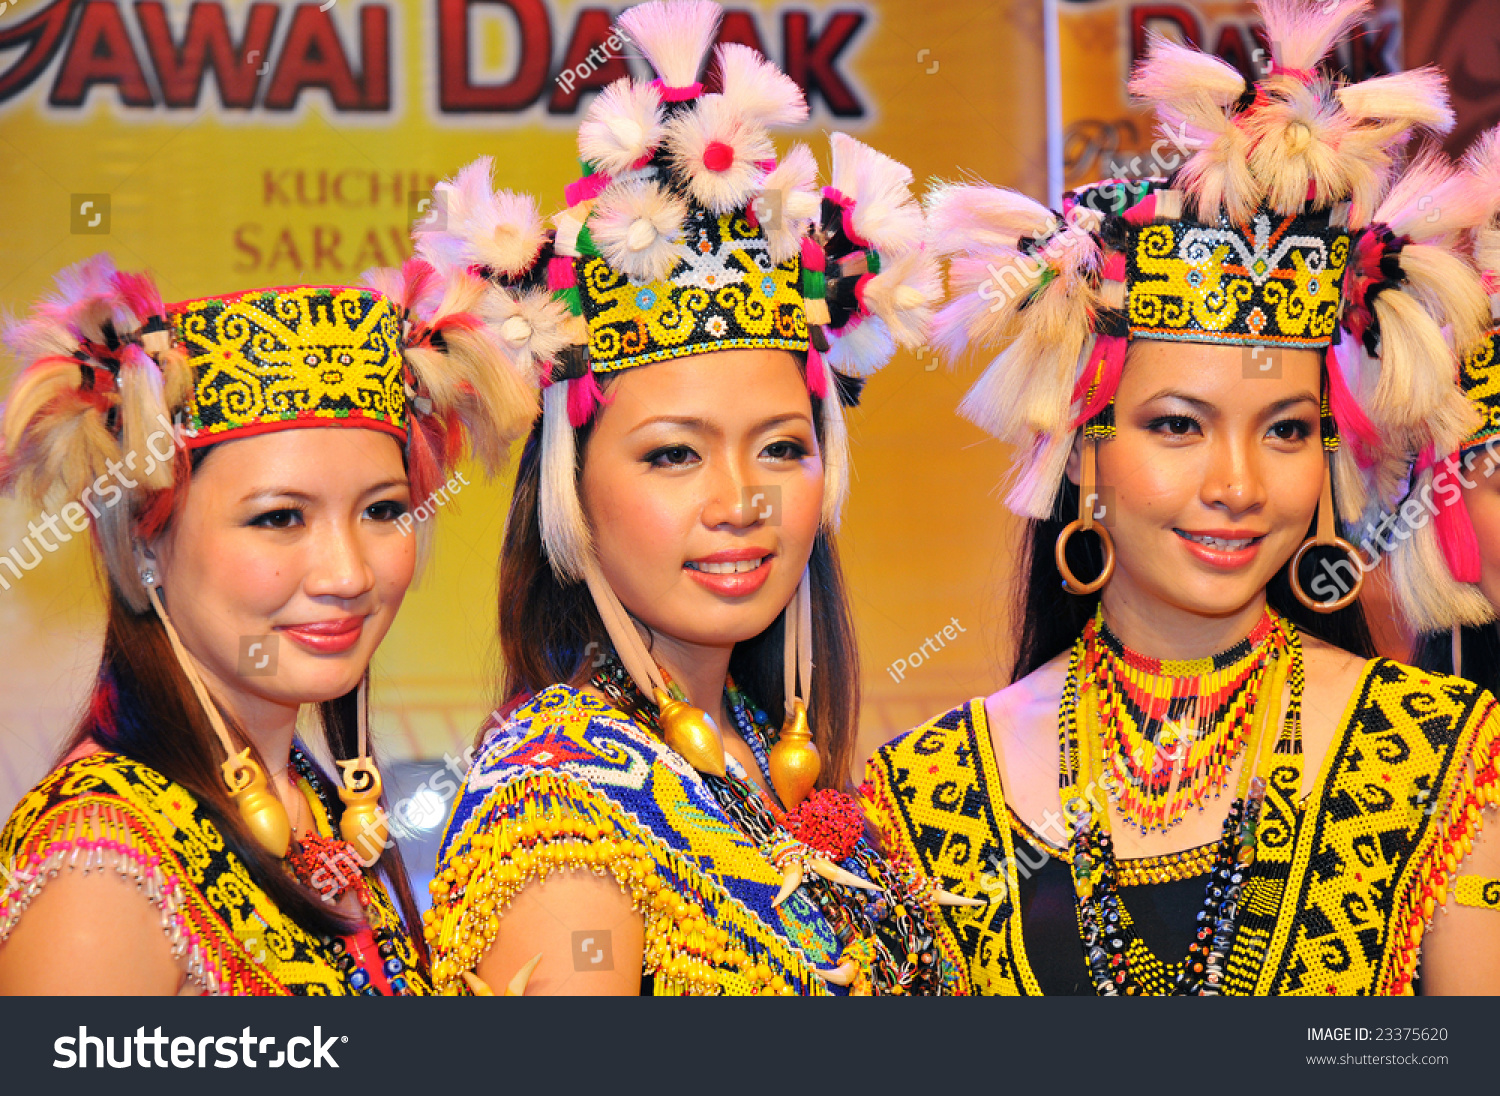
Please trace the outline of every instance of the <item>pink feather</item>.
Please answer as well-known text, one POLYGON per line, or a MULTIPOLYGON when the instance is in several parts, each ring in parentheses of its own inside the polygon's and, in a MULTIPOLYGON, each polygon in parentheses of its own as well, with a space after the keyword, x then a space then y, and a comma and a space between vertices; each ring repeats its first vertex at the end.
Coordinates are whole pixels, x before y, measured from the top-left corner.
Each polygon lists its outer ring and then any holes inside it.
POLYGON ((568 381, 568 412, 570 424, 576 429, 580 428, 590 421, 600 404, 605 402, 605 397, 592 372, 588 372, 581 377, 568 381))
MULTIPOLYGON (((1448 567, 1455 580, 1466 583, 1478 583, 1481 577, 1482 563, 1479 544, 1464 494, 1460 490, 1451 502, 1438 506, 1434 521, 1434 531, 1448 567)), ((1458 456, 1454 454, 1441 463, 1450 477, 1457 475, 1458 456)))
POLYGON ((1072 425, 1073 430, 1087 422, 1106 408, 1113 399, 1119 387, 1129 343, 1125 336, 1097 336, 1088 363, 1076 382, 1071 401, 1084 406, 1072 425))
MULTIPOLYGON (((1348 444, 1358 464, 1366 468, 1375 465, 1382 448, 1382 442, 1378 431, 1364 412, 1358 400, 1348 387, 1339 358, 1343 344, 1342 340, 1334 345, 1327 357, 1327 372, 1329 379, 1329 402, 1342 444, 1348 444)), ((1348 352, 1358 355, 1358 347, 1351 341, 1348 347, 1348 352)))

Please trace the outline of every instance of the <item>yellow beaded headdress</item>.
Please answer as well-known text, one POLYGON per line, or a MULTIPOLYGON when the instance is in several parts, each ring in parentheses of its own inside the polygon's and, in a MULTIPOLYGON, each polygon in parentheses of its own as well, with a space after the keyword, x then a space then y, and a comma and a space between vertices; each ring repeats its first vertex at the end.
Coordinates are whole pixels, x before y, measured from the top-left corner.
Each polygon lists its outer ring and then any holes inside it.
POLYGON ((366 288, 296 287, 190 301, 168 307, 170 331, 193 373, 193 391, 188 403, 184 435, 189 448, 285 428, 305 425, 360 426, 385 430, 405 441, 407 424, 399 318, 390 300, 366 288))
POLYGON ((492 469, 504 461, 505 441, 530 426, 536 398, 514 371, 473 309, 486 287, 481 279, 457 271, 442 279, 429 265, 415 260, 400 271, 380 272, 374 288, 287 286, 165 305, 150 276, 117 271, 107 255, 98 255, 58 274, 57 292, 6 331, 6 342, 23 364, 4 406, 0 491, 19 490, 39 504, 54 492, 76 501, 122 464, 131 469, 127 502, 98 509, 92 527, 112 580, 138 612, 147 608, 130 549, 134 539, 150 539, 170 515, 175 492, 191 472, 187 451, 275 430, 333 426, 370 428, 391 434, 403 445, 413 494, 422 497, 438 485, 468 443, 492 469))
POLYGON ((1161 132, 1181 144, 1187 157, 1168 179, 1107 180, 1070 193, 1058 214, 1014 192, 970 184, 939 188, 929 199, 928 214, 936 249, 950 256, 950 302, 934 321, 935 343, 953 353, 973 343, 1006 347, 963 401, 963 414, 1029 455, 1007 501, 1018 514, 1039 519, 1052 513, 1077 428, 1099 438, 1113 433, 1112 405, 1130 340, 1137 338, 1326 349, 1325 429, 1341 515, 1351 521, 1365 511, 1371 487, 1384 499, 1398 491, 1407 466, 1404 454, 1434 442, 1451 445, 1468 432, 1471 415, 1452 383, 1456 363, 1443 326, 1462 347, 1478 336, 1482 297, 1468 266, 1444 246, 1464 218, 1453 170, 1435 157, 1423 158, 1398 181, 1394 161, 1415 129, 1445 132, 1452 124, 1443 76, 1430 68, 1343 85, 1317 68, 1339 37, 1369 8, 1368 0, 1261 0, 1271 55, 1270 72, 1251 86, 1235 68, 1195 49, 1156 37, 1131 81, 1132 94, 1155 109, 1161 132))
MULTIPOLYGON (((846 488, 847 464, 841 402, 854 403, 861 384, 902 346, 918 347, 941 287, 936 265, 922 248, 923 220, 906 167, 842 134, 832 134, 832 185, 818 189, 816 159, 803 144, 778 159, 768 130, 805 121, 808 111, 799 87, 755 51, 738 43, 718 46, 714 74, 722 90, 707 93, 700 77, 723 12, 707 0, 670 0, 631 7, 619 18, 619 34, 641 51, 659 75, 654 81, 619 80, 594 98, 577 138, 585 175, 566 188, 565 205, 547 229, 531 197, 493 189, 491 159, 478 160, 436 189, 433 214, 414 230, 418 253, 440 268, 464 267, 484 274, 494 287, 484 307, 508 354, 544 388, 544 445, 549 466, 572 469, 571 432, 588 422, 599 403, 598 376, 663 360, 730 349, 767 348, 806 354, 808 390, 821 401, 826 521, 835 524, 846 488)), ((543 526, 549 557, 562 576, 581 578, 590 549, 581 509, 560 470, 544 487, 543 526)))

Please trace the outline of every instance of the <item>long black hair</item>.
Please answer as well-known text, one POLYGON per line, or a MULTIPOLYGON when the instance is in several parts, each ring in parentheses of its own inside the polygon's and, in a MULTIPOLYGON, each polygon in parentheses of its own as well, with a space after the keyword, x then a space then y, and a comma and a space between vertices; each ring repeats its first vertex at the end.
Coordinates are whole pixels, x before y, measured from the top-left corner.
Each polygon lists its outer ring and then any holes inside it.
MULTIPOLYGON (((1079 488, 1065 478, 1050 518, 1030 521, 1025 529, 1016 579, 1016 598, 1021 618, 1021 628, 1010 680, 1019 680, 1070 648, 1098 607, 1101 593, 1079 596, 1066 591, 1054 557, 1055 544, 1063 529, 1079 513, 1079 488)), ((1334 613, 1320 614, 1306 608, 1291 592, 1288 561, 1273 577, 1267 588, 1267 601, 1274 610, 1292 622, 1298 630, 1363 657, 1375 657, 1375 648, 1360 602, 1334 613)), ((1083 582, 1102 572, 1104 557, 1099 536, 1079 531, 1067 543, 1067 563, 1083 582)), ((1310 575, 1322 553, 1313 550, 1303 561, 1303 589, 1309 589, 1310 575)), ((1341 523, 1335 522, 1340 536, 1344 536, 1341 523)), ((1312 536, 1316 521, 1307 530, 1312 536)))
MULTIPOLYGON (((555 684, 583 685, 591 674, 600 654, 613 648, 586 584, 559 581, 543 545, 539 507, 542 453, 542 425, 539 420, 528 437, 519 462, 500 561, 499 626, 503 664, 497 710, 507 713, 532 695, 555 684)), ((857 738, 859 673, 855 635, 836 547, 830 535, 818 533, 809 560, 814 649, 817 653, 817 688, 812 691, 809 719, 822 760, 819 787, 842 788, 848 783, 857 738)), ((730 675, 778 727, 784 717, 783 651, 785 613, 781 613, 761 634, 736 644, 730 660, 730 675)), ((581 469, 596 417, 577 431, 577 473, 581 469)), ((821 424, 820 400, 813 398, 813 420, 821 424)))
MULTIPOLYGON (((1462 628, 1460 632, 1461 650, 1461 676, 1496 695, 1500 695, 1500 627, 1493 623, 1462 628)), ((1454 674, 1451 630, 1424 633, 1417 638, 1412 657, 1415 666, 1432 672, 1454 674)))

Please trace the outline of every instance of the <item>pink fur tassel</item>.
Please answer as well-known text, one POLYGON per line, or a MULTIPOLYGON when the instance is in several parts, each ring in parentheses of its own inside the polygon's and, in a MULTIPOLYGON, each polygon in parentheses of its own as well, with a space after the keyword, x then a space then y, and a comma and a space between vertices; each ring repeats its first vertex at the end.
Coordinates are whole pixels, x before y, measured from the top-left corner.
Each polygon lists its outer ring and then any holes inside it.
POLYGON ((572 379, 568 383, 567 404, 569 421, 574 429, 580 428, 590 421, 600 404, 605 402, 605 397, 591 371, 581 377, 572 379))
POLYGON ((1119 387, 1129 343, 1127 337, 1097 335, 1087 366, 1079 376, 1072 397, 1073 403, 1084 405, 1071 427, 1075 430, 1106 408, 1113 399, 1119 387))
POLYGON ((825 400, 828 396, 828 370, 820 352, 817 347, 810 344, 807 353, 806 378, 809 394, 818 399, 825 400))
MULTIPOLYGON (((1465 583, 1479 583, 1481 576, 1481 555, 1476 533, 1462 491, 1455 491, 1456 496, 1452 501, 1438 506, 1434 519, 1434 530, 1444 558, 1455 580, 1465 583)), ((1456 454, 1441 462, 1449 478, 1457 476, 1459 459, 1456 454)))
MULTIPOLYGON (((1330 407, 1339 433, 1341 444, 1348 445, 1356 460, 1362 467, 1369 468, 1375 463, 1382 449, 1379 433, 1348 386, 1339 360, 1342 341, 1334 344, 1327 357, 1330 407)), ((1358 346, 1352 343, 1346 349, 1347 353, 1358 354, 1358 346)))

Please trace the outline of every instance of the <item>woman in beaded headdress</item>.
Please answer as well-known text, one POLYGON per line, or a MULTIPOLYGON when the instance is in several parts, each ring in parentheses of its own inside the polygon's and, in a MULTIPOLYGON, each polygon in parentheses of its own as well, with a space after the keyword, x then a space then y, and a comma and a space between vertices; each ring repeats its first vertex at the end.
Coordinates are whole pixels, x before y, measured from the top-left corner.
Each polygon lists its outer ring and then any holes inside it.
POLYGON ((618 81, 596 97, 578 135, 585 172, 546 232, 530 198, 492 191, 487 159, 437 189, 435 225, 417 236, 419 251, 438 263, 482 270, 496 287, 486 307, 504 346, 540 379, 544 408, 520 459, 501 563, 502 716, 487 728, 445 836, 427 925, 439 989, 480 991, 538 960, 530 988, 541 993, 932 993, 944 980, 928 927, 931 887, 868 845, 857 801, 845 792, 858 710, 852 632, 832 536, 848 480, 843 408, 900 344, 917 346, 940 278, 921 247, 922 221, 906 168, 840 134, 833 137, 832 186, 818 190, 813 154, 799 145, 778 160, 767 129, 806 119, 801 90, 752 49, 724 44, 716 53, 722 92, 706 94, 698 81, 721 14, 715 3, 647 3, 624 12, 619 28, 660 74, 655 82, 618 81))
POLYGON ((484 285, 462 274, 445 281, 418 262, 380 287, 285 287, 165 305, 149 276, 119 272, 101 255, 59 274, 56 293, 6 334, 23 367, 6 401, 0 488, 55 507, 76 532, 87 526, 108 588, 104 650, 91 699, 58 764, 15 808, 0 839, 7 876, 0 897, 0 993, 425 994, 427 959, 399 852, 387 836, 383 791, 366 732, 367 668, 412 579, 425 529, 409 519, 411 505, 441 485, 471 434, 492 466, 503 453, 504 421, 527 391, 469 308, 484 285), (298 739, 298 715, 316 704, 310 739, 298 739), (315 751, 339 764, 333 776, 313 759, 315 751))
POLYGON ((1462 181, 1437 157, 1421 158, 1398 180, 1393 162, 1412 130, 1452 125, 1441 74, 1422 70, 1345 85, 1319 73, 1319 62, 1368 5, 1263 0, 1273 65, 1253 86, 1216 58, 1157 39, 1131 86, 1193 150, 1169 180, 1112 181, 1073 192, 1057 215, 1012 192, 968 185, 939 190, 928 207, 930 230, 950 261, 951 301, 934 321, 939 346, 1011 340, 966 399, 962 411, 1023 453, 1008 504, 1029 522, 1019 584, 1021 625, 1012 685, 946 713, 884 746, 869 764, 867 792, 891 849, 909 852, 940 885, 990 901, 986 909, 942 909, 937 934, 973 993, 1338 994, 1413 992, 1420 951, 1424 992, 1495 992, 1500 965, 1467 959, 1494 954, 1500 923, 1477 932, 1427 929, 1456 872, 1496 857, 1500 839, 1478 835, 1481 805, 1495 803, 1500 720, 1489 692, 1374 657, 1355 597, 1365 562, 1337 532, 1373 502, 1388 503, 1405 474, 1405 453, 1432 445, 1444 453, 1471 429, 1442 325, 1465 348, 1481 333, 1482 295, 1470 270, 1445 244, 1465 218, 1462 181))

